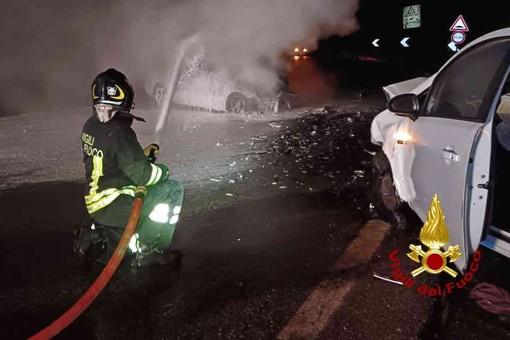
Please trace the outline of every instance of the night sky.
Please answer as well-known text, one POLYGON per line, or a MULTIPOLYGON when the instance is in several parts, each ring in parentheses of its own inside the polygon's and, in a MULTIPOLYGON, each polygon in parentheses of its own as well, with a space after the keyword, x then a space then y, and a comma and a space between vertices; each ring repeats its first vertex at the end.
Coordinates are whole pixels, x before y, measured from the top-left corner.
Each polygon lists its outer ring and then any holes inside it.
POLYGON ((480 36, 491 31, 510 26, 510 16, 501 6, 501 2, 491 0, 482 2, 450 1, 384 1, 360 0, 360 7, 358 13, 358 19, 360 23, 360 30, 354 34, 343 38, 336 36, 322 41, 319 53, 325 60, 337 61, 350 53, 374 56, 387 62, 400 65, 406 68, 410 73, 419 74, 433 73, 454 53, 447 46, 450 41, 452 32, 448 30, 459 15, 463 15, 470 31, 466 33, 466 41, 458 47, 463 46, 480 36), (421 28, 403 29, 403 7, 421 4, 421 28), (407 48, 401 46, 400 41, 405 37, 409 37, 407 48), (379 38, 379 48, 372 46, 372 41, 379 38))

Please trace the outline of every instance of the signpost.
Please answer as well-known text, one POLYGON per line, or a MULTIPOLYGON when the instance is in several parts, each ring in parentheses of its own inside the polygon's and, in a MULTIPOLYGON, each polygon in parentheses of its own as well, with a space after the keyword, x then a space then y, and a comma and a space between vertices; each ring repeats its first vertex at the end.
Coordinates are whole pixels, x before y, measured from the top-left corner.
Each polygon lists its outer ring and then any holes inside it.
POLYGON ((451 37, 451 41, 455 43, 456 44, 461 44, 465 41, 466 35, 462 32, 454 32, 451 37))
POLYGON ((406 29, 413 28, 417 28, 421 27, 421 6, 419 5, 414 5, 410 6, 407 6, 403 8, 403 28, 406 29))
POLYGON ((452 25, 451 26, 449 30, 453 32, 451 36, 451 40, 448 46, 452 51, 456 52, 459 50, 457 46, 458 44, 462 44, 465 40, 467 35, 464 33, 469 31, 469 28, 465 20, 462 15, 459 15, 452 25))
POLYGON ((465 20, 462 15, 459 15, 457 19, 455 21, 450 28, 450 31, 459 32, 468 32, 469 30, 469 29, 465 20))

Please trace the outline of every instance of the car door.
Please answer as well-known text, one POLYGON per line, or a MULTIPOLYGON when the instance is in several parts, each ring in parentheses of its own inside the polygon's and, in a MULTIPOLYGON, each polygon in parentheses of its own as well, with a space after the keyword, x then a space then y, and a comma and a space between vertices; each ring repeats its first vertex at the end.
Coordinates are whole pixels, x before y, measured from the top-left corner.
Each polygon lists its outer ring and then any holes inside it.
POLYGON ((423 221, 426 220, 432 197, 436 193, 440 200, 449 234, 449 245, 459 245, 462 256, 453 263, 462 271, 466 268, 468 257, 478 247, 483 229, 486 211, 488 192, 485 184, 489 181, 492 125, 496 95, 506 75, 508 67, 508 53, 510 46, 510 40, 506 38, 479 43, 460 55, 441 70, 433 83, 423 109, 418 118, 411 126, 415 155, 411 170, 416 196, 409 203, 423 221))

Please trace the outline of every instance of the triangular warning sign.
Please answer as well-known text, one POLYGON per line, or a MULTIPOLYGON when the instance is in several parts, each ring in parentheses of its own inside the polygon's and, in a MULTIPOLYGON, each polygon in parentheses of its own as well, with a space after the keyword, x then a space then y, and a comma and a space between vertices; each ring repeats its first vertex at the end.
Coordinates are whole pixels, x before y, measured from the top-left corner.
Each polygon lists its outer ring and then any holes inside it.
POLYGON ((416 14, 416 10, 415 12, 414 7, 411 6, 408 11, 407 13, 408 15, 412 15, 416 14))
POLYGON ((469 29, 465 20, 462 15, 458 15, 460 16, 458 17, 450 28, 450 31, 461 32, 468 32, 469 30, 469 29))

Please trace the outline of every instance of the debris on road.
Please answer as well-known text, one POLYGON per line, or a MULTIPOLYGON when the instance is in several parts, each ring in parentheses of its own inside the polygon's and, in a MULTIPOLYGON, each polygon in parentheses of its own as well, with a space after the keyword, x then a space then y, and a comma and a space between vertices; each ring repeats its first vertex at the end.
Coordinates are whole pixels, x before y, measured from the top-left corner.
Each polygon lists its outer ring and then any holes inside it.
POLYGON ((267 140, 267 136, 253 136, 255 137, 251 137, 251 139, 256 140, 267 140))
POLYGON ((336 113, 338 112, 328 106, 324 106, 324 107, 318 109, 310 110, 309 113, 314 114, 323 114, 336 113))
POLYGON ((364 177, 364 172, 366 171, 362 170, 355 170, 354 173, 357 177, 364 177))
POLYGON ((497 314, 506 316, 510 316, 510 293, 505 289, 489 283, 485 282, 481 282, 474 287, 469 293, 469 297, 475 300, 478 305, 483 309, 494 314, 497 314))
POLYGON ((403 283, 399 281, 392 280, 378 275, 374 273, 373 276, 379 279, 392 283, 400 285, 403 285, 403 283))
POLYGON ((209 181, 216 182, 221 182, 221 180, 212 178, 208 180, 211 180, 209 181))
POLYGON ((231 193, 226 193, 226 196, 233 197, 231 196, 235 196, 231 193))
POLYGON ((269 127, 270 126, 274 128, 281 128, 281 125, 279 124, 273 123, 269 123, 269 127))

